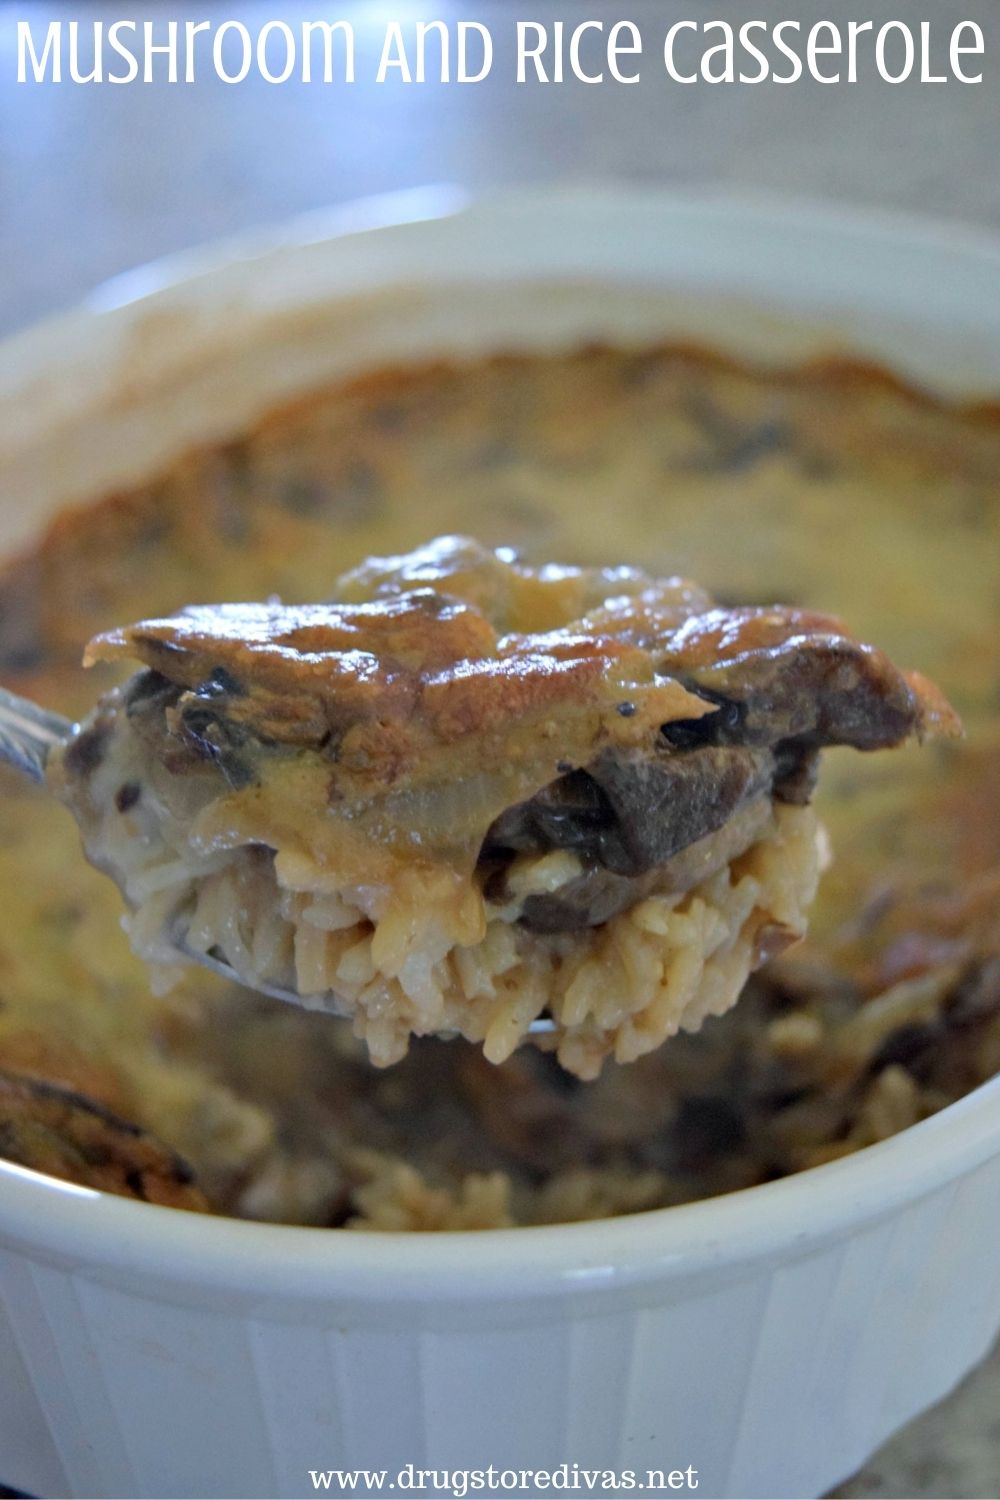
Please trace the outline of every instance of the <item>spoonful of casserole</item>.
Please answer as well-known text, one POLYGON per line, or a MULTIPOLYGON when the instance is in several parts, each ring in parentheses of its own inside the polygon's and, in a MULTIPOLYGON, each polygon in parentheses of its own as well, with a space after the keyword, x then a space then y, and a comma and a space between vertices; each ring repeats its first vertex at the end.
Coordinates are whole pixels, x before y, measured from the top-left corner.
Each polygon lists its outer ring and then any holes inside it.
POLYGON ((378 1065, 400 1059, 414 1034, 461 1033, 499 1063, 529 1034, 579 1077, 594 1077, 608 1055, 626 1063, 734 1005, 750 971, 803 935, 822 860, 822 839, 811 803, 821 749, 837 744, 868 752, 960 728, 936 687, 852 637, 836 618, 791 608, 720 608, 694 583, 633 570, 530 566, 506 548, 493 553, 470 539, 442 538, 406 556, 370 560, 338 581, 332 603, 287 606, 277 602, 196 607, 97 636, 84 660, 136 660, 141 669, 77 727, 9 698, 0 713, 0 754, 38 768, 78 821, 88 857, 122 888, 132 945, 155 966, 204 961, 250 987, 350 1018, 378 1065))

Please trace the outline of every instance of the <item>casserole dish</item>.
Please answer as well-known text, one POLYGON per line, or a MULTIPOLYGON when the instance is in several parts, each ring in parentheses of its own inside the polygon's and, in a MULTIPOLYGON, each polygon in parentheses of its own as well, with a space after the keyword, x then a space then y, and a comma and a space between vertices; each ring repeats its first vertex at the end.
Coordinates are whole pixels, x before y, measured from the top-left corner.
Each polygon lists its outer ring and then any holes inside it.
MULTIPOLYGON (((993 1249, 1000 1210, 1000 1089, 992 1082, 922 1123, 853 1157, 714 1200, 610 1221, 465 1235, 363 1237, 203 1218, 109 1198, 0 1162, 0 1427, 7 1480, 31 1492, 110 1495, 309 1494, 312 1469, 554 1469, 562 1462, 616 1470, 697 1469, 701 1495, 817 1495, 853 1471, 894 1429, 943 1394, 989 1349, 1000 1323, 1000 1282, 993 1249)), ((6 343, 0 369, 11 395, 0 415, 0 515, 5 547, 20 545, 55 508, 149 476, 191 445, 237 434, 273 404, 356 370, 485 350, 544 352, 596 342, 694 341, 777 366, 832 352, 881 363, 944 396, 991 396, 1000 385, 999 253, 991 243, 873 218, 723 199, 597 192, 515 197, 468 207, 408 201, 409 222, 392 224, 392 204, 369 210, 369 226, 348 234, 315 218, 268 239, 222 248, 104 289, 85 308, 6 343)))

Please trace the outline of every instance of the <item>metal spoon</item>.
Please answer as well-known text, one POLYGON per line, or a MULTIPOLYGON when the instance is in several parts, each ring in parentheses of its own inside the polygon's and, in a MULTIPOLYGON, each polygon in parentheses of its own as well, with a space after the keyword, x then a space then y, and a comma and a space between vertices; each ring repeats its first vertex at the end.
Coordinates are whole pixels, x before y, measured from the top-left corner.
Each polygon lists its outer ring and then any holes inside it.
MULTIPOLYGON (((79 727, 70 720, 0 688, 0 760, 38 783, 44 783, 47 758, 54 748, 71 740, 79 727)), ((187 946, 183 932, 174 929, 169 936, 180 957, 199 964, 229 981, 279 1000, 305 1008, 326 1010, 331 1015, 342 1016, 334 1000, 325 1005, 321 997, 304 997, 294 990, 267 984, 249 986, 216 949, 206 954, 187 946)), ((549 1018, 538 1018, 530 1023, 528 1033, 533 1036, 552 1034, 556 1029, 555 1022, 549 1018)), ((441 1032, 442 1037, 453 1036, 454 1032, 441 1032)))

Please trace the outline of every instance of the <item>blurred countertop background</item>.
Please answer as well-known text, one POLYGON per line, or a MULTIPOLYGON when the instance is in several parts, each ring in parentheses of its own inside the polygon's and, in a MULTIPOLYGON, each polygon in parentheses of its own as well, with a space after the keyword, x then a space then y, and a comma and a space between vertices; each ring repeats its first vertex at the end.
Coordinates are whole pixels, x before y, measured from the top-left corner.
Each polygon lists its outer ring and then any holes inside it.
MULTIPOLYGON (((842 0, 755 0, 752 15, 773 24, 788 16, 801 22, 904 19, 915 32, 923 20, 945 39, 960 20, 976 20, 986 35, 986 77, 981 85, 884 83, 867 68, 857 84, 678 85, 667 78, 660 61, 663 35, 674 20, 713 16, 740 23, 752 13, 738 0, 706 6, 693 0, 391 0, 346 0, 314 6, 266 0, 233 0, 224 6, 147 1, 138 12, 97 4, 0 2, 0 336, 70 304, 98 282, 148 260, 254 226, 372 194, 447 182, 477 191, 523 183, 621 181, 781 194, 934 216, 1000 233, 1000 7, 995 0, 869 0, 847 9, 842 0), (49 20, 108 21, 133 13, 152 20, 240 19, 253 32, 267 20, 348 19, 355 25, 358 53, 357 83, 270 86, 256 77, 229 87, 204 70, 194 85, 16 84, 16 21, 28 20, 40 38, 49 20), (576 19, 635 20, 646 43, 639 85, 514 84, 514 19, 576 19), (481 85, 373 83, 379 45, 388 19, 477 19, 489 25, 496 47, 493 72, 481 85)), ((856 1497, 995 1497, 1000 1495, 1000 1360, 996 1356, 955 1395, 900 1436, 840 1493, 856 1497)))

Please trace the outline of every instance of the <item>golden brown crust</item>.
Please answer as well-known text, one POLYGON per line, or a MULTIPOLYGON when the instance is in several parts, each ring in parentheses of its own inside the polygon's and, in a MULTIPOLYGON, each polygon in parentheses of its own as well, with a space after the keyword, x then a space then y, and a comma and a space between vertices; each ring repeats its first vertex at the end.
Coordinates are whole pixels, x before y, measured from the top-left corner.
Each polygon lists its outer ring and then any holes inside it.
MULTIPOLYGON (((129 655, 269 743, 317 748, 333 743, 341 796, 440 779, 467 769, 470 740, 479 770, 538 762, 548 780, 560 758, 583 764, 604 746, 639 746, 670 720, 697 720, 713 706, 657 671, 656 648, 661 630, 682 620, 699 591, 674 579, 655 584, 640 574, 577 569, 529 568, 468 541, 447 538, 406 558, 377 560, 367 566, 369 599, 360 602, 296 606, 247 604, 194 608, 168 619, 148 621, 98 636, 88 647, 86 664, 129 655), (642 595, 617 618, 607 607, 592 624, 579 608, 625 586, 642 595), (533 632, 522 627, 539 620, 552 628, 533 632)), ((347 579, 345 591, 359 593, 365 568, 347 579)))
POLYGON ((772 743, 788 735, 811 736, 814 743, 893 744, 916 732, 959 733, 958 719, 931 684, 903 677, 880 651, 857 642, 833 616, 792 608, 716 609, 697 586, 676 578, 655 581, 636 571, 527 566, 505 550, 495 553, 470 540, 445 537, 405 557, 370 560, 338 586, 356 602, 298 606, 242 604, 200 607, 99 635, 88 647, 85 662, 134 657, 185 692, 169 719, 180 736, 193 701, 271 744, 330 749, 341 797, 466 774, 470 743, 480 771, 536 762, 547 779, 554 759, 581 767, 608 748, 647 747, 663 727, 713 716, 724 696, 738 708, 751 742, 772 743))
POLYGON ((56 1038, 36 1029, 15 1026, 0 1033, 0 1071, 63 1087, 118 1115, 128 1117, 135 1110, 134 1090, 108 1057, 94 1057, 66 1038, 56 1038))
MULTIPOLYGON (((565 630, 543 637, 512 637, 500 641, 476 610, 429 592, 365 605, 243 605, 195 607, 169 619, 148 621, 97 637, 87 650, 86 664, 128 656, 163 674, 176 684, 195 692, 216 675, 218 692, 228 694, 229 717, 260 725, 284 743, 315 743, 332 731, 343 733, 355 720, 409 718, 418 708, 437 738, 447 741, 549 705, 602 699, 600 685, 610 673, 626 686, 655 687, 650 653, 613 635, 591 635, 565 630)), ((697 717, 705 706, 681 691, 668 694, 678 711, 666 717, 697 717)))
MULTIPOLYGON (((631 351, 596 349, 550 359, 514 357, 379 371, 307 396, 268 415, 240 440, 187 455, 146 485, 65 511, 36 548, 0 568, 0 669, 7 685, 77 716, 92 705, 96 683, 78 671, 80 642, 122 620, 169 614, 188 599, 325 598, 338 571, 365 553, 412 546, 418 514, 442 531, 476 525, 494 540, 512 537, 535 552, 594 559, 606 552, 609 514, 620 554, 670 567, 667 543, 683 566, 737 598, 784 597, 843 607, 868 636, 891 644, 897 659, 924 663, 960 704, 972 738, 928 756, 852 757, 832 766, 819 800, 837 855, 826 882, 807 1000, 822 1007, 830 972, 829 935, 873 887, 919 884, 950 891, 997 862, 997 743, 982 736, 996 714, 995 548, 1000 470, 1000 407, 972 411, 938 401, 871 367, 831 359, 784 371, 754 371, 696 347, 631 351)), ((20 806, 29 795, 9 781, 0 810, 8 888, 19 908, 3 937, 5 1019, 24 1017, 48 1030, 56 1053, 65 1038, 87 1038, 139 1081, 143 1113, 167 1139, 188 1140, 177 1092, 177 1045, 164 1047, 159 1019, 147 1062, 131 1042, 152 1009, 138 964, 128 964, 114 893, 82 866, 71 822, 57 806, 20 806), (66 935, 65 911, 87 902, 87 942, 66 935)), ((288 1016, 281 1046, 268 1028, 253 1034, 241 997, 238 1025, 219 1026, 217 996, 206 977, 204 1048, 217 1048, 222 1075, 240 1074, 239 1089, 268 1104, 286 1134, 332 1097, 366 1108, 370 1080, 303 1082, 337 1029, 288 1016), (291 1084, 275 1090, 276 1067, 291 1084)), ((670 1140, 661 1118, 718 1063, 677 1043, 627 1071, 628 1141, 670 1140)), ((716 1191, 809 1164, 775 1148, 769 1094, 767 1139, 748 1125, 746 1178, 730 1145, 674 1196, 716 1191)), ((935 1044, 928 1111, 981 1081, 997 1063, 996 1046, 970 1035, 971 1080, 949 1074, 954 1037, 935 1044)), ((750 1035, 733 1071, 759 1099, 776 1089, 770 1063, 754 1069, 751 1042, 764 1023, 746 998, 716 1036, 750 1035)), ((412 1156, 423 1137, 415 1105, 381 1141, 412 1156)), ((577 1158, 590 1160, 599 1112, 586 1090, 577 1158)), ((426 1092, 425 1119, 456 1091, 440 1076, 426 1092)), ((838 1140, 822 1090, 814 1103, 820 1140, 838 1140)), ((798 1141, 807 1101, 788 1106, 788 1136, 798 1141)), ((482 1148, 476 1124, 463 1121, 451 1134, 482 1148)), ((501 1102, 506 1071, 485 1066, 501 1102)), ((465 1053, 450 1045, 433 1053, 454 1066, 465 1053)), ((382 1113, 359 1132, 389 1131, 382 1113)), ((398 1092, 400 1068, 377 1078, 398 1092)), ((866 946, 873 964, 883 945, 875 933, 866 946)), ((206 1083, 203 1104, 217 1110, 219 1097, 206 1083)), ((283 1212, 302 1216, 291 1189, 283 1212)), ((829 1026, 844 1020, 831 1000, 829 1026)), ((540 1147, 539 1174, 553 1165, 540 1147)), ((562 1073, 552 1087, 569 1100, 562 1073)), ((233 1204, 214 1186, 217 1208, 233 1204)))
POLYGON ((60 1084, 40 1078, 0 1071, 0 1155, 25 1167, 95 1189, 166 1206, 204 1212, 209 1208, 187 1165, 152 1136, 95 1101, 60 1084))

